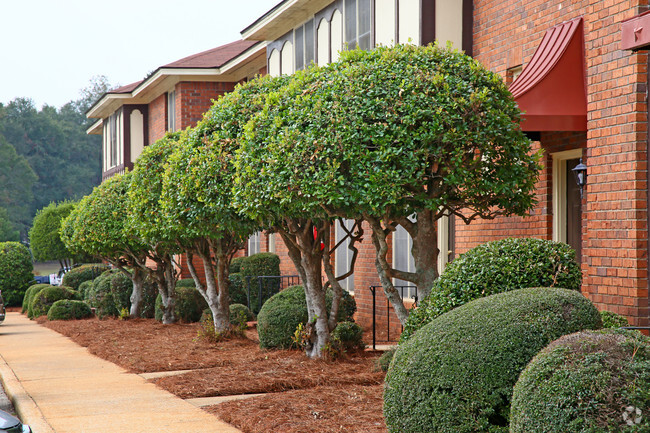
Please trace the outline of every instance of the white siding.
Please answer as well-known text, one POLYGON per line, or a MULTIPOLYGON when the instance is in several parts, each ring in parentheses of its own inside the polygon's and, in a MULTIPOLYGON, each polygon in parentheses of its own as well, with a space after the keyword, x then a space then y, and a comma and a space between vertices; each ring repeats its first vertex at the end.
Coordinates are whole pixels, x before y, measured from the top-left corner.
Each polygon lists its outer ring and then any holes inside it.
POLYGON ((454 47, 458 49, 462 49, 463 15, 463 2, 458 0, 436 0, 435 20, 436 38, 441 45, 446 45, 447 41, 451 41, 454 47))
POLYGON ((331 59, 333 62, 338 60, 339 56, 339 52, 341 51, 343 46, 342 21, 342 14, 339 10, 335 10, 332 16, 331 25, 331 59))
POLYGON ((131 162, 135 162, 142 152, 144 147, 144 119, 143 115, 141 111, 136 109, 131 112, 130 117, 130 131, 131 153, 131 162))
MULTIPOLYGON (((399 43, 404 44, 409 42, 416 45, 420 44, 420 0, 399 0, 399 43)), ((460 3, 460 0, 455 0, 460 3)))
POLYGON ((328 63, 329 63, 330 53, 330 25, 328 21, 323 17, 318 25, 317 32, 317 57, 316 62, 320 67, 328 63))
POLYGON ((380 45, 389 46, 394 45, 397 39, 396 30, 397 11, 396 8, 396 0, 375 0, 375 39, 376 45, 380 45))
POLYGON ((268 69, 269 75, 276 77, 281 75, 281 66, 280 59, 281 61, 280 53, 277 49, 273 49, 269 58, 268 65, 268 69))
POLYGON ((285 75, 289 75, 294 73, 294 62, 293 45, 289 40, 283 46, 281 56, 281 74, 285 75))

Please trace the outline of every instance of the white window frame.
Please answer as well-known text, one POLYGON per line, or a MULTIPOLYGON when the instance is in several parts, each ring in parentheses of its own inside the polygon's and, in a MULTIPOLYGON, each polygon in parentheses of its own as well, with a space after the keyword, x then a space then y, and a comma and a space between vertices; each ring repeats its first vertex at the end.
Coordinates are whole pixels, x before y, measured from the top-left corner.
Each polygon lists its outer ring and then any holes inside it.
MULTIPOLYGON (((349 272, 352 263, 353 253, 348 247, 350 244, 350 238, 346 238, 338 247, 335 252, 335 276, 337 277, 349 272)), ((354 294, 354 273, 344 280, 340 281, 341 287, 349 292, 349 293, 354 294)), ((337 220, 335 223, 335 245, 337 245, 347 234, 341 226, 341 222, 337 220)), ((351 219, 344 219, 343 222, 346 228, 350 231, 354 228, 355 220, 351 219)))
POLYGON ((553 212, 553 230, 552 237, 553 241, 566 243, 567 239, 566 226, 567 228, 567 215, 566 200, 567 182, 572 179, 567 179, 566 168, 566 161, 583 157, 583 149, 574 149, 566 151, 553 153, 551 154, 553 161, 552 172, 553 192, 552 196, 553 212))
POLYGON ((255 233, 249 237, 248 242, 248 256, 261 252, 261 232, 257 232, 255 233))
MULTIPOLYGON (((392 265, 394 269, 396 269, 407 272, 415 272, 415 268, 414 259, 411 252, 413 244, 412 238, 405 228, 400 225, 398 225, 392 237, 392 265), (406 248, 407 255, 406 260, 407 265, 405 269, 398 269, 396 266, 398 255, 402 255, 406 253, 401 248, 406 248), (405 239, 406 245, 401 245, 400 241, 404 242, 405 239)), ((393 285, 400 286, 414 285, 413 283, 395 278, 393 278, 393 285)), ((414 299, 415 291, 410 289, 402 298, 410 300, 414 299)), ((402 296, 402 290, 398 289, 400 296, 402 296)))
POLYGON ((173 90, 167 93, 167 131, 174 132, 176 131, 176 92, 177 91, 173 90))
POLYGON ((348 49, 353 49, 359 46, 359 39, 367 35, 368 39, 368 46, 362 49, 373 49, 372 30, 373 25, 372 18, 373 0, 347 0, 343 0, 343 43, 348 45, 348 49), (363 1, 368 1, 368 32, 361 34, 359 33, 361 12, 360 4, 363 1), (355 18, 354 31, 355 35, 354 38, 348 38, 348 19, 346 15, 351 8, 347 6, 352 3, 354 3, 354 8, 356 16, 355 18))

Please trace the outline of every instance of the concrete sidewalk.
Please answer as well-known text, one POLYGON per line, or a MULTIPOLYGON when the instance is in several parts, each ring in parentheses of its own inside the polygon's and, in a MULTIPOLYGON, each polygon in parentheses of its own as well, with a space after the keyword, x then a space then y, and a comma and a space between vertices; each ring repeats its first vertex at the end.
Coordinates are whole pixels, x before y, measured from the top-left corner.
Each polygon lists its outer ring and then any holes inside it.
POLYGON ((240 431, 187 402, 155 386, 139 376, 92 355, 85 349, 57 333, 39 325, 18 313, 8 313, 4 323, 0 327, 0 375, 7 394, 14 404, 19 417, 37 433, 113 433, 201 432, 210 433, 236 433, 240 431))

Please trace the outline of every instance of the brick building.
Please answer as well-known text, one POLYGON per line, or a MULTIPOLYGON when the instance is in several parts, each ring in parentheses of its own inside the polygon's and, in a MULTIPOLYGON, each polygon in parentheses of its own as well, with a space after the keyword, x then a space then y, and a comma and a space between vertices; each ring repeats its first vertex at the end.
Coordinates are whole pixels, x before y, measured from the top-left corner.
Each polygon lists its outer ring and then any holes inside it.
MULTIPOLYGON (((347 46, 368 49, 379 44, 450 42, 505 78, 525 115, 521 126, 533 140, 533 149, 544 149, 544 167, 537 188, 538 206, 525 218, 500 218, 466 225, 458 220, 442 220, 439 225, 440 269, 455 256, 483 242, 508 237, 534 237, 566 242, 576 249, 584 273, 583 292, 600 308, 626 315, 634 325, 648 325, 648 249, 647 54, 642 50, 637 53, 622 47, 621 23, 648 9, 646 0, 579 1, 489 0, 284 0, 241 32, 245 40, 266 42, 267 71, 273 75, 290 74, 313 61, 321 65, 336 60, 339 51, 347 46), (572 178, 572 170, 581 160, 587 167, 587 183, 582 192, 572 178)), ((362 250, 353 276, 345 284, 355 294, 359 308, 358 320, 366 325, 373 313, 369 286, 379 285, 374 263, 374 251, 368 239, 362 250)), ((408 271, 411 264, 408 235, 399 228, 393 235, 392 259, 395 266, 408 271)), ((288 274, 293 272, 283 244, 264 238, 260 250, 275 250, 282 258, 288 274)), ((377 315, 386 321, 385 300, 379 289, 377 315)), ((337 270, 345 271, 347 257, 337 257, 337 270)))

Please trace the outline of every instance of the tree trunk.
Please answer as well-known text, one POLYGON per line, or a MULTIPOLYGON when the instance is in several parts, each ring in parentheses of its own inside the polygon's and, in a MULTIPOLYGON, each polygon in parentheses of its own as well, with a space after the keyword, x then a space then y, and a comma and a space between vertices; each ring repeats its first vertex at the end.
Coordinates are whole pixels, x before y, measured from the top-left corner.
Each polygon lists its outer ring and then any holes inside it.
POLYGON ((131 304, 129 313, 131 318, 136 318, 140 317, 142 308, 143 290, 144 276, 142 270, 137 267, 134 267, 133 272, 128 275, 130 277, 133 284, 133 288, 132 293, 130 297, 131 304))
POLYGON ((413 227, 406 224, 403 225, 412 238, 413 244, 411 252, 414 259, 415 271, 415 277, 413 283, 418 287, 418 298, 423 299, 429 296, 434 282, 438 277, 438 257, 439 255, 437 231, 437 213, 428 210, 417 213, 417 222, 415 222, 413 227))
POLYGON ((153 274, 155 280, 162 300, 163 313, 162 322, 164 324, 172 324, 176 322, 175 312, 176 292, 175 294, 176 278, 173 266, 173 262, 171 256, 167 255, 164 258, 156 260, 157 267, 153 274))

